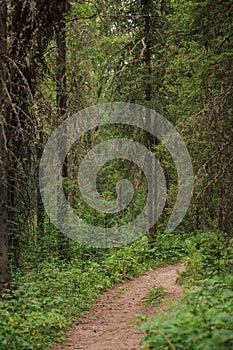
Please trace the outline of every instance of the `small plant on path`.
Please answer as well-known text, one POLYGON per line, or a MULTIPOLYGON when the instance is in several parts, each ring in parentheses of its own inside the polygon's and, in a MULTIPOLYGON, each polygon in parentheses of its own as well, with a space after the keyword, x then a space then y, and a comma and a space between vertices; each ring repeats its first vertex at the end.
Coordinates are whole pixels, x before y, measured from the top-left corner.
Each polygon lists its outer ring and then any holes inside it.
POLYGON ((117 292, 115 294, 116 297, 121 297, 122 294, 132 288, 132 285, 125 285, 127 286, 119 287, 119 288, 117 292))
POLYGON ((163 300, 165 296, 165 289, 161 286, 154 286, 149 292, 142 300, 142 305, 155 306, 159 305, 163 300))

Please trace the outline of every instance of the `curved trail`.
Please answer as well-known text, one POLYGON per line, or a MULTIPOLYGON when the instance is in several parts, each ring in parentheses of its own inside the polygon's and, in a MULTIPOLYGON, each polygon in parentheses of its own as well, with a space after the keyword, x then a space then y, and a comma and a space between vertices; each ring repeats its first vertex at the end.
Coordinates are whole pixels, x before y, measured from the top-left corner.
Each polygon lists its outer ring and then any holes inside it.
POLYGON ((71 325, 67 332, 67 344, 57 344, 51 350, 141 350, 139 343, 144 334, 142 331, 134 329, 137 319, 134 314, 154 315, 158 309, 166 310, 167 301, 165 301, 157 307, 145 306, 141 304, 143 297, 155 286, 161 286, 165 288, 167 298, 169 302, 179 298, 182 293, 182 289, 176 282, 179 272, 184 271, 184 267, 180 262, 172 265, 168 265, 149 272, 132 280, 117 285, 102 294, 86 315, 80 317, 77 322, 71 325))

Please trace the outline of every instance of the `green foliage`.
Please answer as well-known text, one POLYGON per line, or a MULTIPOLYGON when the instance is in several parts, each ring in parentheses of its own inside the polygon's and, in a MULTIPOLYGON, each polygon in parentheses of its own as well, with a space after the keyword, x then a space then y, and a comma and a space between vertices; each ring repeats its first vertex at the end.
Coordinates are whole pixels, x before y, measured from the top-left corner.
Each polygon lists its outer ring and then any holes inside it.
POLYGON ((232 349, 233 345, 233 320, 232 316, 233 308, 233 281, 232 276, 227 275, 223 282, 222 278, 216 277, 212 279, 206 279, 201 281, 201 285, 193 287, 190 291, 186 292, 184 301, 177 303, 166 317, 160 315, 155 317, 143 324, 142 329, 149 334, 143 339, 142 344, 148 344, 147 349, 159 349, 163 350, 167 349, 214 350, 232 349))
POLYGON ((143 299, 142 302, 143 305, 147 305, 156 306, 160 304, 163 300, 165 295, 165 291, 163 287, 159 286, 154 286, 143 299))
MULTIPOLYGON (((71 241, 66 242, 65 252, 60 253, 64 240, 48 221, 43 222, 44 231, 41 238, 35 227, 36 216, 37 174, 39 156, 37 147, 43 148, 47 137, 58 123, 57 116, 57 83, 56 50, 51 24, 57 25, 56 15, 47 26, 49 12, 41 13, 38 23, 27 15, 27 5, 25 1, 18 2, 27 20, 25 25, 19 21, 18 25, 8 25, 12 33, 7 42, 17 44, 18 56, 12 60, 10 81, 11 105, 21 112, 12 118, 13 124, 6 133, 13 136, 8 144, 10 158, 9 189, 12 202, 8 206, 15 214, 10 221, 17 223, 10 228, 10 256, 21 269, 12 268, 12 290, 5 292, 0 303, 0 350, 33 350, 39 348, 45 349, 61 338, 66 325, 78 315, 86 311, 101 292, 116 283, 129 279, 161 264, 179 261, 186 257, 186 271, 179 280, 190 289, 186 294, 184 302, 178 304, 166 318, 160 316, 143 325, 148 334, 144 341, 149 349, 232 349, 232 320, 229 316, 232 311, 232 278, 233 254, 232 241, 229 237, 232 229, 233 200, 231 188, 232 180, 232 9, 231 1, 149 1, 150 28, 146 41, 143 2, 101 1, 72 3, 71 11, 67 15, 66 39, 67 95, 67 115, 97 102, 126 101, 149 105, 145 97, 145 87, 151 86, 151 107, 166 114, 174 122, 179 120, 178 129, 185 137, 192 159, 196 176, 194 198, 189 215, 177 231, 170 234, 162 234, 177 197, 177 176, 171 155, 160 144, 152 149, 164 167, 169 188, 165 211, 159 223, 157 240, 151 249, 145 237, 130 245, 120 249, 98 250, 83 247, 71 241), (149 77, 145 63, 145 41, 150 42, 151 70, 149 77), (228 232, 228 236, 217 232, 209 233, 190 233, 194 228, 198 230, 219 227, 228 232), (46 46, 45 59, 41 62, 46 46)), ((98 174, 98 190, 105 199, 116 199, 116 182, 129 175, 136 190, 133 206, 128 206, 122 216, 96 214, 81 198, 76 181, 78 168, 83 156, 96 143, 121 136, 143 142, 146 136, 140 130, 107 125, 84 136, 84 143, 79 140, 69 156, 69 179, 64 179, 64 187, 68 190, 70 203, 85 221, 105 227, 127 222, 142 209, 146 195, 146 182, 139 170, 126 162, 109 162, 98 174)), ((156 302, 161 292, 155 289, 146 298, 156 302)), ((10 14, 9 22, 16 17, 10 14)))
POLYGON ((202 278, 211 277, 222 274, 227 273, 231 274, 233 267, 233 251, 232 240, 225 233, 217 232, 211 232, 207 233, 203 233, 195 234, 190 241, 189 239, 186 240, 187 256, 185 260, 186 266, 186 271, 182 273, 181 280, 183 283, 191 285, 197 282, 198 279, 202 278))
POLYGON ((120 297, 125 292, 131 289, 132 287, 132 285, 125 285, 127 286, 119 287, 119 288, 117 292, 115 294, 116 297, 120 297))
POLYGON ((102 291, 106 290, 113 284, 129 279, 161 264, 176 260, 181 257, 182 252, 177 253, 182 244, 181 236, 160 234, 157 241, 157 245, 152 249, 148 246, 147 238, 143 237, 132 244, 118 249, 108 249, 110 250, 87 248, 74 244, 72 248, 75 259, 69 263, 62 261, 56 256, 57 252, 51 250, 50 257, 38 260, 33 263, 31 259, 24 263, 24 268, 20 270, 14 269, 12 273, 12 289, 4 293, 0 305, 0 350, 22 350, 47 349, 53 343, 62 339, 62 335, 67 325, 79 315, 86 312, 102 291))
MULTIPOLYGON (((46 349, 53 343, 63 339, 63 332, 68 324, 81 314, 86 312, 102 291, 106 290, 112 285, 141 274, 146 271, 162 264, 178 261, 184 259, 188 270, 179 278, 185 285, 196 287, 188 292, 184 302, 178 304, 165 320, 161 315, 143 326, 149 336, 143 341, 150 345, 149 349, 169 349, 166 338, 171 336, 171 341, 180 345, 176 349, 201 349, 202 343, 208 348, 209 336, 216 343, 220 346, 212 349, 229 349, 224 345, 229 339, 229 330, 232 325, 229 316, 232 309, 231 295, 232 281, 229 274, 232 268, 232 247, 226 235, 218 233, 195 233, 187 234, 178 231, 171 234, 159 233, 154 248, 150 247, 145 236, 130 245, 117 249, 96 249, 84 247, 73 243, 72 251, 75 258, 69 263, 62 261, 55 255, 59 252, 51 250, 50 257, 33 264, 31 259, 25 264, 22 270, 13 269, 13 287, 11 291, 6 292, 0 304, 0 328, 1 350, 46 349), (214 278, 208 280, 206 276, 214 278)), ((163 296, 163 291, 156 287, 149 292, 144 301, 155 306, 163 296)))
POLYGON ((166 350, 170 349, 191 350, 223 350, 232 349, 233 345, 233 320, 232 316, 233 310, 233 280, 232 273, 233 267, 231 242, 226 239, 226 235, 218 233, 210 233, 208 234, 198 234, 186 240, 187 249, 186 266, 186 270, 182 275, 180 280, 184 285, 186 289, 184 299, 173 304, 167 315, 159 314, 143 323, 141 328, 148 334, 142 340, 142 344, 146 345, 145 349, 151 350, 156 349, 166 350))

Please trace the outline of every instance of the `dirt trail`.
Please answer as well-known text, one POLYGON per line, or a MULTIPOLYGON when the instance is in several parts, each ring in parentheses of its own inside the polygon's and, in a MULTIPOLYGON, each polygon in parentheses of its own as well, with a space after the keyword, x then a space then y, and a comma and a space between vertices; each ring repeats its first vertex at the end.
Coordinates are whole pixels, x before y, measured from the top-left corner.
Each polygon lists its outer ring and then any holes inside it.
POLYGON ((176 282, 178 275, 178 271, 184 271, 183 264, 177 263, 178 264, 168 265, 147 273, 132 280, 117 285, 102 294, 86 315, 80 317, 76 323, 72 324, 67 332, 67 339, 68 343, 66 345, 58 344, 51 349, 54 350, 141 350, 139 344, 144 332, 133 329, 137 320, 134 314, 146 314, 147 316, 155 314, 158 309, 166 310, 166 301, 156 307, 146 306, 142 306, 142 298, 155 286, 161 286, 165 288, 169 301, 177 299, 181 296, 182 289, 176 282))

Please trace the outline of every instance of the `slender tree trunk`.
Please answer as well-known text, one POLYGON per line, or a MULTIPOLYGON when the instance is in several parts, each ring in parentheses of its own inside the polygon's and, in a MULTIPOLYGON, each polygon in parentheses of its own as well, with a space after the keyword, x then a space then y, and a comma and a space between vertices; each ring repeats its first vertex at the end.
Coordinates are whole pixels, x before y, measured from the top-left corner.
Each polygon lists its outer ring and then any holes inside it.
POLYGON ((44 219, 45 215, 44 208, 40 192, 39 179, 39 163, 43 153, 43 149, 42 146, 43 142, 43 138, 42 131, 40 131, 39 134, 39 144, 38 144, 36 149, 37 159, 37 164, 38 168, 37 175, 38 173, 37 180, 37 226, 37 241, 39 242, 44 235, 44 219))
POLYGON ((152 74, 151 57, 151 43, 150 34, 151 29, 150 8, 150 1, 152 0, 142 0, 143 8, 143 14, 145 19, 144 26, 145 47, 144 56, 146 70, 146 74, 145 79, 146 77, 145 86, 145 101, 150 102, 152 97, 152 93, 151 78, 152 74))
MULTIPOLYGON (((67 103, 67 98, 66 75, 66 27, 64 19, 62 19, 57 26, 56 40, 57 52, 57 74, 56 78, 57 86, 57 107, 59 116, 59 120, 63 120, 66 113, 67 103)), ((62 172, 62 176, 67 177, 68 170, 67 167, 67 158, 63 165, 62 172)), ((62 148, 66 148, 66 145, 62 145, 62 148)))
MULTIPOLYGON (((142 13, 144 17, 144 33, 145 49, 144 53, 145 71, 145 100, 147 103, 147 107, 150 107, 150 103, 152 99, 152 86, 151 82, 152 76, 151 53, 151 21, 150 14, 151 0, 142 0, 142 13)), ((152 169, 152 166, 149 161, 146 160, 146 165, 148 169, 148 172, 150 179, 148 179, 150 183, 154 183, 153 189, 152 193, 148 192, 148 200, 149 204, 147 209, 148 223, 149 226, 147 234, 149 243, 152 247, 156 239, 157 227, 156 223, 153 225, 156 209, 156 204, 154 200, 156 193, 156 183, 153 179, 155 169, 152 169)), ((154 136, 150 134, 147 134, 147 146, 151 151, 152 145, 156 144, 156 140, 154 136)), ((150 129, 151 125, 151 114, 148 108, 146 118, 146 124, 150 129)))
POLYGON ((9 276, 8 261, 8 211, 7 207, 8 199, 7 176, 8 154, 7 150, 6 129, 6 102, 5 85, 6 81, 5 68, 7 48, 7 30, 6 26, 7 16, 7 8, 6 1, 1 0, 0 5, 0 291, 8 286, 10 280, 9 276))
POLYGON ((204 232, 208 232, 209 228, 208 224, 207 211, 206 203, 206 199, 204 196, 203 201, 203 230, 204 232))
MULTIPOLYGON (((64 120, 64 116, 66 115, 67 101, 66 71, 66 27, 64 18, 62 17, 57 27, 56 39, 57 55, 57 74, 56 78, 57 86, 57 108, 60 121, 64 120)), ((69 242, 67 237, 65 237, 63 233, 59 233, 59 239, 58 237, 59 245, 59 249, 61 257, 67 259, 69 258, 69 242)), ((63 141, 62 145, 58 139, 58 155, 62 154, 66 150, 67 146, 65 140, 67 135, 64 135, 63 141)), ((68 176, 67 157, 66 157, 62 167, 62 177, 65 178, 68 176)), ((63 225, 66 219, 66 212, 65 208, 62 208, 63 217, 58 216, 58 220, 61 220, 63 225)), ((62 205, 58 193, 58 209, 61 204, 62 205)), ((62 163, 61 159, 57 160, 62 163)), ((66 133, 66 130, 63 131, 66 133)))
POLYGON ((62 18, 57 26, 56 40, 57 54, 57 74, 56 78, 57 84, 57 105, 59 113, 62 117, 66 112, 67 102, 66 77, 66 27, 64 19, 62 18))
POLYGON ((219 219, 219 229, 224 232, 229 233, 231 232, 229 221, 229 207, 227 199, 226 188, 225 190, 224 184, 221 184, 221 198, 220 202, 219 219))

